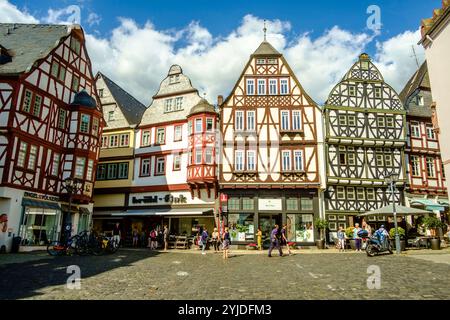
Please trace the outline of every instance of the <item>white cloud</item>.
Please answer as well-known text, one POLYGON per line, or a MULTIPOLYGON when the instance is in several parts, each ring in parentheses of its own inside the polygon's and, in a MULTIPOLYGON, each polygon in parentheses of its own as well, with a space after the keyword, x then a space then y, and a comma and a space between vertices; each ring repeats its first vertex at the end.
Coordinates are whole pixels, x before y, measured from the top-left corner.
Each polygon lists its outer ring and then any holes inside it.
POLYGON ((81 24, 81 8, 76 5, 71 5, 61 9, 51 9, 53 8, 48 9, 47 16, 43 19, 45 23, 54 24, 81 24))
POLYGON ((37 23, 40 21, 31 15, 25 10, 21 10, 14 5, 10 3, 6 0, 0 0, 0 23, 37 23))
POLYGON ((95 25, 100 25, 100 23, 102 19, 99 15, 93 12, 92 12, 88 15, 87 22, 90 27, 91 27, 95 25))

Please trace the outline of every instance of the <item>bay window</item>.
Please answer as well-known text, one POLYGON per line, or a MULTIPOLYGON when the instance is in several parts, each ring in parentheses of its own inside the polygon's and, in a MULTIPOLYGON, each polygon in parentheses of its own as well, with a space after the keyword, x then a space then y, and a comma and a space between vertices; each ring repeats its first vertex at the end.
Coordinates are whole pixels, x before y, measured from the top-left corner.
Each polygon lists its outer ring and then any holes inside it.
POLYGON ((85 114, 81 114, 80 125, 80 132, 83 133, 89 133, 90 119, 90 115, 85 114))

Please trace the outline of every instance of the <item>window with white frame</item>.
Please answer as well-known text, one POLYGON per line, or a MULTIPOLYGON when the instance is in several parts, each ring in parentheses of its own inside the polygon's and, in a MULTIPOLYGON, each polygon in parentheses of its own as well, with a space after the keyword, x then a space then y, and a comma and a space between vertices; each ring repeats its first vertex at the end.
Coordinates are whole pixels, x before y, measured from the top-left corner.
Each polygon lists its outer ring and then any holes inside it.
POLYGON ((25 162, 28 146, 29 145, 25 142, 21 142, 20 145, 17 162, 17 166, 22 167, 24 167, 25 163, 25 162))
POLYGON ((160 175, 165 173, 165 157, 160 157, 156 159, 156 174, 160 175))
POLYGON ((420 176, 420 157, 418 156, 412 155, 411 158, 411 172, 413 176, 420 176))
POLYGON ((93 174, 94 160, 90 160, 92 159, 88 160, 88 163, 86 175, 86 180, 91 181, 92 181, 93 174))
POLYGON ((282 151, 282 171, 290 171, 292 170, 291 163, 291 152, 287 150, 286 151, 282 151))
POLYGON ((197 133, 201 133, 203 131, 202 124, 202 119, 196 119, 195 122, 195 132, 197 133))
POLYGON ((280 82, 280 94, 283 95, 287 95, 288 93, 288 79, 281 79, 280 82))
POLYGON ((254 95, 255 93, 255 80, 253 79, 247 79, 247 95, 254 95))
POLYGON ((53 176, 58 176, 59 174, 60 158, 60 154, 58 153, 53 153, 52 161, 52 165, 51 174, 53 176))
POLYGON ((378 128, 384 128, 386 127, 385 118, 384 116, 377 116, 377 124, 378 128))
POLYGON ((115 119, 115 112, 113 111, 109 111, 108 114, 108 121, 114 121, 115 119))
POLYGON ((118 176, 117 174, 118 179, 128 179, 128 163, 126 162, 122 163, 119 163, 118 166, 118 176))
POLYGON ((338 117, 338 122, 340 126, 346 126, 347 124, 347 115, 345 114, 339 114, 338 117))
POLYGON ((214 123, 213 118, 207 118, 206 121, 206 130, 207 132, 211 132, 214 131, 214 123))
POLYGON ((356 96, 356 86, 352 85, 349 85, 348 87, 349 95, 352 96, 356 96))
POLYGON ((255 129, 255 111, 247 111, 247 131, 254 131, 255 129))
POLYGON ((250 171, 255 171, 256 169, 256 151, 252 150, 248 150, 247 153, 247 170, 250 171))
POLYGON ((293 125, 292 123, 293 129, 293 130, 297 131, 302 130, 301 112, 302 111, 297 110, 293 110, 295 111, 292 111, 292 119, 293 125))
POLYGON ((258 82, 258 95, 265 95, 266 93, 266 80, 264 79, 258 79, 257 84, 258 82))
POLYGON ((65 109, 59 109, 58 120, 58 128, 61 129, 65 129, 66 122, 66 118, 67 112, 65 109))
POLYGON ((244 167, 243 154, 244 152, 240 150, 236 150, 235 153, 235 170, 238 171, 243 171, 244 167))
POLYGON ((236 131, 240 131, 244 130, 243 125, 244 127, 244 119, 243 121, 244 116, 244 112, 242 111, 236 111, 235 114, 235 129, 236 131))
POLYGON ((104 148, 108 148, 108 140, 109 140, 108 136, 102 136, 101 141, 101 147, 104 148))
POLYGON ((385 166, 392 167, 393 165, 393 157, 392 153, 390 149, 386 149, 385 152, 385 156, 384 163, 385 161, 385 166))
POLYGON ((109 147, 112 148, 118 147, 118 135, 111 135, 109 138, 109 147))
POLYGON ((175 171, 177 171, 181 169, 181 155, 174 155, 174 159, 173 162, 174 160, 173 169, 175 171))
POLYGON ((159 144, 164 144, 165 142, 165 128, 158 128, 157 131, 156 143, 159 144))
POLYGON ((423 106, 425 105, 424 101, 424 97, 419 95, 417 97, 417 103, 419 106, 423 106))
POLYGON ((272 95, 276 95, 277 93, 277 79, 269 79, 269 94, 272 95))
POLYGON ((348 126, 356 126, 356 116, 354 115, 348 115, 347 118, 347 122, 348 126))
POLYGON ((380 87, 376 87, 374 91, 375 94, 375 98, 381 98, 381 89, 380 87))
POLYGON ((202 150, 203 149, 199 148, 195 150, 195 164, 202 164, 202 150))
POLYGON ((420 137, 420 127, 418 122, 411 122, 411 136, 414 137, 420 137))
POLYGON ((82 157, 76 157, 75 175, 76 178, 83 179, 84 177, 85 166, 86 158, 82 157))
POLYGON ((373 188, 368 188, 367 191, 367 200, 373 201, 374 199, 375 201, 375 189, 373 188))
POLYGON ((99 119, 95 117, 94 116, 92 123, 92 135, 94 136, 98 136, 99 123, 99 119))
POLYGON ((151 159, 150 158, 146 158, 141 160, 141 176, 150 176, 151 159))
POLYGON ((426 126, 427 138, 431 140, 436 140, 436 135, 434 129, 432 125, 428 125, 426 126))
POLYGON ((281 111, 281 128, 284 132, 285 131, 289 130, 290 126, 289 125, 289 111, 283 110, 285 111, 281 111))
POLYGON ((365 189, 361 187, 358 187, 356 190, 357 200, 365 200, 365 189))
POLYGON ((151 144, 151 131, 149 130, 144 130, 142 133, 142 145, 143 147, 148 146, 151 144))
POLYGON ((294 153, 294 159, 295 171, 303 171, 303 151, 299 150, 295 150, 294 153))
POLYGON ((394 117, 392 116, 386 116, 386 126, 389 128, 394 128, 394 117))
POLYGON ((211 147, 207 147, 205 150, 205 163, 209 165, 212 165, 213 163, 213 151, 211 147))
POLYGON ((344 200, 346 198, 345 195, 345 188, 343 187, 337 187, 336 190, 336 195, 338 200, 344 200))
POLYGON ((120 137, 120 142, 119 146, 122 147, 128 147, 129 145, 129 134, 121 134, 120 137))
POLYGON ((27 168, 31 170, 34 170, 35 168, 37 156, 37 148, 35 145, 31 145, 29 155, 27 168))
POLYGON ((175 111, 179 111, 183 109, 183 97, 177 97, 175 100, 175 111))
POLYGON ((182 126, 180 125, 176 126, 175 125, 174 132, 174 141, 181 141, 182 139, 182 126))
POLYGON ((382 149, 378 149, 377 147, 376 152, 376 164, 379 168, 380 167, 384 166, 384 157, 382 149))
POLYGON ((435 161, 433 157, 427 157, 426 159, 427 175, 428 177, 433 178, 436 176, 435 167, 435 161))
POLYGON ((165 113, 171 112, 174 111, 173 108, 173 99, 166 99, 165 102, 165 113))
POLYGON ((355 188, 353 187, 348 187, 347 190, 347 196, 348 200, 355 200, 355 188))
POLYGON ((87 133, 89 132, 90 122, 90 115, 85 114, 81 114, 80 127, 80 132, 83 133, 87 133))

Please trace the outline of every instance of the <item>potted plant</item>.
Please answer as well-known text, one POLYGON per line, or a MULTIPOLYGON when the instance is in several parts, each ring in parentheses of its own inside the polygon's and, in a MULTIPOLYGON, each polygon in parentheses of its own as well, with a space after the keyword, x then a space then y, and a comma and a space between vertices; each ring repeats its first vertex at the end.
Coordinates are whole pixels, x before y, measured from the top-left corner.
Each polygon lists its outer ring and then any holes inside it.
POLYGON ((347 239, 349 239, 349 241, 351 249, 355 250, 356 248, 356 242, 354 238, 353 240, 353 233, 354 227, 350 226, 345 229, 345 234, 347 239))
MULTIPOLYGON (((400 227, 398 227, 398 232, 400 239, 400 245, 401 251, 405 251, 406 245, 405 237, 406 233, 404 229, 400 227)), ((391 228, 389 232, 391 244, 395 249, 395 228, 391 228)))
POLYGON ((315 225, 319 232, 320 239, 316 241, 316 246, 317 244, 318 249, 324 249, 325 247, 324 231, 326 230, 328 226, 328 222, 327 220, 318 218, 315 222, 315 225))
POLYGON ((441 220, 434 216, 429 216, 423 219, 423 223, 426 228, 430 230, 431 236, 432 237, 431 242, 431 249, 434 250, 440 250, 440 240, 436 235, 436 231, 438 228, 442 228, 444 224, 441 221, 441 220))

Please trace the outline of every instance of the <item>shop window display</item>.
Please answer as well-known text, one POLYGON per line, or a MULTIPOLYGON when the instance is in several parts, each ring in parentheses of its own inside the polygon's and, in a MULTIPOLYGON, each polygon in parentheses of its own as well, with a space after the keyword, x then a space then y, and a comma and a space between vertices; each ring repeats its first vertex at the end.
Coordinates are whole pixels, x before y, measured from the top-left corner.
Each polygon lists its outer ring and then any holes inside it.
POLYGON ((57 240, 58 236, 58 226, 60 222, 60 215, 59 211, 48 209, 27 207, 25 210, 25 214, 23 224, 21 227, 21 236, 23 240, 23 245, 47 245, 49 242, 57 240))
POLYGON ((230 233, 231 238, 231 242, 241 242, 254 240, 254 235, 255 231, 254 226, 254 219, 253 215, 249 214, 228 214, 228 222, 230 233))
POLYGON ((314 242, 314 232, 313 219, 313 215, 307 214, 288 214, 287 219, 288 237, 289 241, 302 242, 314 242))

